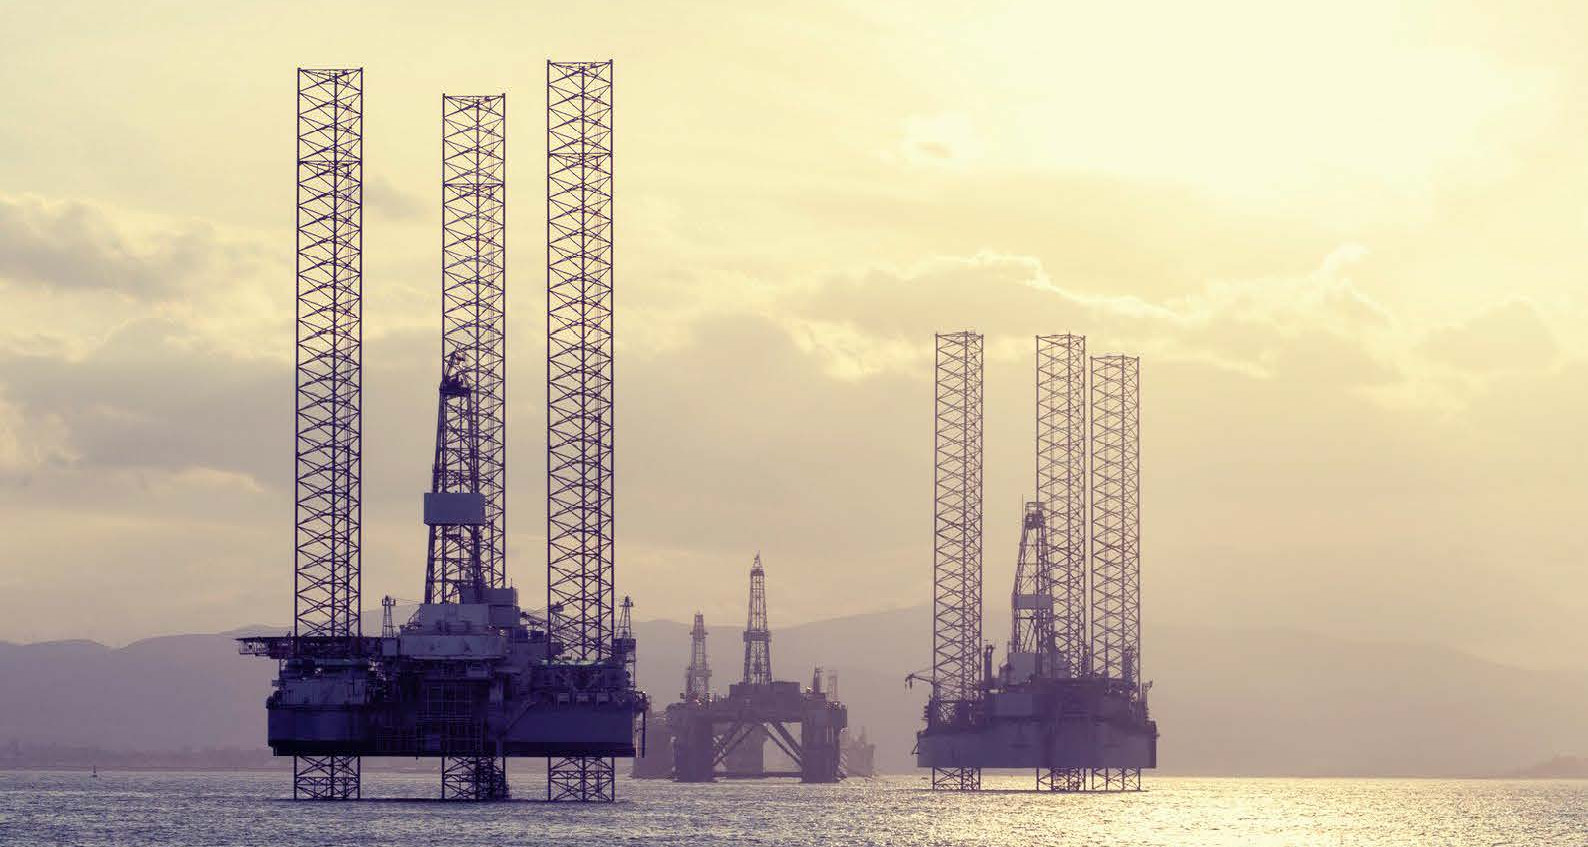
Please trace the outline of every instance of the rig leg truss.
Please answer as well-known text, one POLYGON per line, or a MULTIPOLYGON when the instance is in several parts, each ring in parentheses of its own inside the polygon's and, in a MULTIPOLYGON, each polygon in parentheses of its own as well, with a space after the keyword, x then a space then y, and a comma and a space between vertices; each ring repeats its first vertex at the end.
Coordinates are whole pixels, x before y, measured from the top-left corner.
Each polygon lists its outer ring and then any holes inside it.
POLYGON ((335 800, 357 800, 360 796, 360 756, 327 755, 323 756, 294 756, 294 799, 335 800))
MULTIPOLYGON (((982 618, 983 402, 983 336, 969 331, 936 335, 934 550, 934 588, 932 694, 928 723, 967 723, 980 705, 982 618)), ((947 790, 975 790, 980 788, 980 768, 933 768, 932 788, 947 790)))
POLYGON ((1036 466, 1037 498, 1046 510, 1054 596, 1054 649, 1066 675, 1077 678, 1088 670, 1087 615, 1087 413, 1085 337, 1076 335, 1040 336, 1037 340, 1036 466))
MULTIPOLYGON (((506 270, 505 95, 444 95, 442 99, 442 382, 432 492, 478 495, 483 506, 483 521, 465 524, 431 523, 426 588, 426 603, 476 602, 473 592, 476 582, 486 588, 506 588, 505 535, 506 448, 505 439, 505 276, 506 270)), ((447 757, 442 762, 442 799, 490 800, 507 798, 506 759, 474 756, 447 757)))
POLYGON ((507 777, 505 758, 485 757, 444 757, 442 761, 442 798, 449 800, 493 801, 507 799, 510 795, 507 777))
POLYGON ((612 758, 598 757, 558 757, 548 759, 548 800, 554 802, 612 802, 615 798, 615 764, 612 758))
MULTIPOLYGON (((297 73, 296 194, 295 587, 295 637, 345 639, 349 653, 360 633, 361 373, 362 139, 363 69, 299 69, 297 73)), ((357 756, 296 756, 294 767, 294 796, 309 799, 357 799, 361 774, 357 756)))
MULTIPOLYGON (((1098 356, 1091 359, 1092 545, 1092 637, 1095 673, 1102 678, 1117 681, 1126 689, 1137 688, 1140 668, 1140 528, 1139 499, 1140 472, 1139 431, 1140 412, 1139 358, 1119 355, 1098 356)), ((1140 768, 1092 768, 1092 790, 1137 790, 1140 784, 1140 768)))
MULTIPOLYGON (((1088 674, 1090 661, 1087 625, 1088 581, 1086 337, 1068 334, 1036 337, 1036 494, 1047 515, 1053 601, 1053 654, 1061 676, 1076 678, 1088 674)), ((1045 768, 1038 771, 1038 790, 1079 791, 1085 788, 1085 768, 1045 768)))
MULTIPOLYGON (((548 254, 548 613, 551 635, 569 661, 594 663, 611 659, 614 621, 613 238, 612 62, 549 62, 547 66, 548 109, 547 222, 548 254)), ((553 800, 612 801, 614 762, 608 758, 574 756, 550 760, 547 798, 553 800)))

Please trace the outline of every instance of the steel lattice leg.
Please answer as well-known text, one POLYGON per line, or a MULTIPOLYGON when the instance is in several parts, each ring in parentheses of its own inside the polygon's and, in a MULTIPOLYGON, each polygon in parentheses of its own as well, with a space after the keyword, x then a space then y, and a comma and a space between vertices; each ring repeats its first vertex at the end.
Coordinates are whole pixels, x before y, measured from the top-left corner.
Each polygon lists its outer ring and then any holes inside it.
POLYGON ((1137 768, 1093 768, 1090 772, 1090 782, 1089 791, 1116 791, 1121 792, 1141 790, 1141 770, 1137 768))
POLYGON ((548 802, 613 802, 615 798, 615 759, 603 757, 565 757, 548 759, 548 802))
POLYGON ((1039 768, 1036 772, 1038 791, 1046 791, 1066 793, 1082 792, 1086 790, 1087 780, 1087 770, 1083 768, 1039 768))
POLYGON ((355 800, 360 798, 360 758, 356 756, 333 756, 320 757, 294 757, 294 798, 316 800, 355 800))
POLYGON ((506 772, 506 760, 492 757, 445 757, 442 766, 442 800, 495 801, 510 799, 506 772))
POLYGON ((932 777, 932 789, 947 791, 976 791, 981 789, 981 768, 933 768, 932 777))
MULTIPOLYGON (((349 647, 360 634, 361 502, 362 151, 363 69, 299 69, 297 73, 295 401, 294 636, 345 639, 349 647)), ((294 798, 344 800, 359 798, 360 766, 357 756, 330 755, 294 757, 294 798)))

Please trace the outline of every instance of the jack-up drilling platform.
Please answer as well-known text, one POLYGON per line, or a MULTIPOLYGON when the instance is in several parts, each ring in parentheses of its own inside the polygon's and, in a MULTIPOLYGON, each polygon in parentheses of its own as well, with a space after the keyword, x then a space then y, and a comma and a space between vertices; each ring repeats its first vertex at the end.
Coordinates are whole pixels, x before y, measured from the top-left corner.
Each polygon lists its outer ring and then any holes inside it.
POLYGON ((994 673, 992 645, 981 647, 982 336, 963 332, 937 336, 934 657, 925 728, 917 734, 917 765, 932 768, 934 790, 979 790, 982 768, 1035 768, 1038 791, 1140 790, 1142 769, 1156 767, 1157 725, 1147 714, 1148 684, 1140 677, 1139 359, 1113 354, 1087 359, 1084 336, 1066 335, 1037 337, 1037 499, 1025 504, 1012 603, 1012 629, 1005 662, 994 673))
POLYGON ((550 567, 548 614, 541 618, 522 611, 505 569, 505 95, 443 97, 443 225, 442 364, 431 491, 424 495, 423 516, 429 531, 425 600, 404 626, 385 626, 380 637, 362 637, 358 624, 359 243, 362 169, 362 70, 299 70, 298 477, 297 627, 290 636, 242 639, 242 652, 280 660, 276 690, 267 700, 270 745, 276 754, 296 756, 294 796, 321 799, 357 798, 360 756, 442 757, 442 797, 483 800, 507 798, 506 756, 548 758, 547 800, 612 801, 612 757, 636 756, 636 721, 648 704, 632 682, 633 636, 615 632, 612 581, 611 62, 548 63, 549 194, 555 211, 548 224, 549 372, 551 380, 550 567))

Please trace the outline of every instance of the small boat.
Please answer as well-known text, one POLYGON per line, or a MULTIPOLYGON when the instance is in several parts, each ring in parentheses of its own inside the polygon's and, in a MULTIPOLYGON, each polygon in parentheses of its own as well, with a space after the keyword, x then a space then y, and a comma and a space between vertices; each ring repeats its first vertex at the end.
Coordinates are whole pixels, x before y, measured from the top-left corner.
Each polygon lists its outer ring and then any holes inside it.
POLYGON ((99 778, 99 774, 97 772, 97 765, 93 765, 91 775, 92 778, 99 778))

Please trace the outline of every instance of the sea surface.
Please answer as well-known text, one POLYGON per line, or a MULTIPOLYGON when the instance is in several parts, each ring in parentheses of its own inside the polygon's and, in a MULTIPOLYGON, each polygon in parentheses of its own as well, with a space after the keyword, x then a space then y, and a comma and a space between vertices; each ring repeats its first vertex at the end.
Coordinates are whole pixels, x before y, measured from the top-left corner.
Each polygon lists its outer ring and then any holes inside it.
POLYGON ((1026 793, 1031 776, 987 776, 981 794, 932 793, 918 776, 851 781, 835 786, 805 786, 789 781, 680 785, 667 782, 620 780, 616 804, 582 806, 529 802, 544 792, 543 772, 526 765, 510 772, 521 802, 466 804, 401 799, 435 795, 436 775, 365 772, 363 802, 297 803, 290 801, 290 774, 270 772, 103 772, 98 779, 81 772, 0 772, 0 845, 353 845, 754 845, 1166 845, 1588 845, 1588 781, 1146 778, 1141 794, 1065 795, 1026 793))

